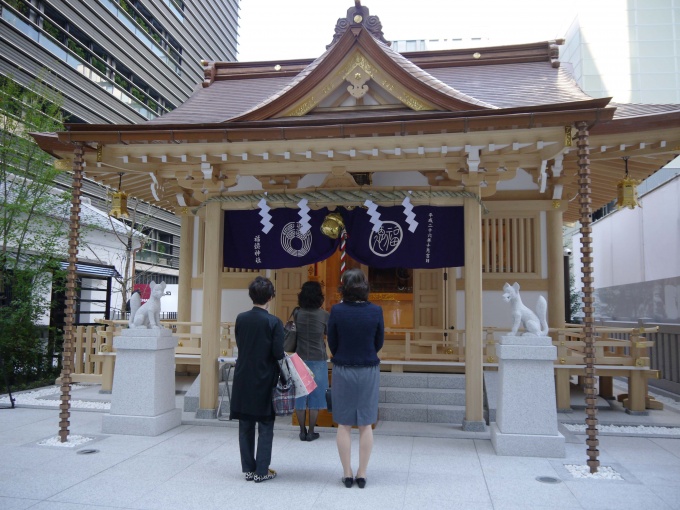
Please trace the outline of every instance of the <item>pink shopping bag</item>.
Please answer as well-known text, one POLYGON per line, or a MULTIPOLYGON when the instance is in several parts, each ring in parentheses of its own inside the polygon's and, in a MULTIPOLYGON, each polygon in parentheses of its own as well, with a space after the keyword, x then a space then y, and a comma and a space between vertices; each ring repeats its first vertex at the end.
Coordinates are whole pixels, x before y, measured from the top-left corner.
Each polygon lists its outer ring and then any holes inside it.
POLYGON ((287 356, 290 360, 292 364, 291 374, 295 387, 295 394, 296 398, 307 395, 313 391, 317 386, 313 374, 309 368, 299 356, 297 353, 295 353, 287 356))

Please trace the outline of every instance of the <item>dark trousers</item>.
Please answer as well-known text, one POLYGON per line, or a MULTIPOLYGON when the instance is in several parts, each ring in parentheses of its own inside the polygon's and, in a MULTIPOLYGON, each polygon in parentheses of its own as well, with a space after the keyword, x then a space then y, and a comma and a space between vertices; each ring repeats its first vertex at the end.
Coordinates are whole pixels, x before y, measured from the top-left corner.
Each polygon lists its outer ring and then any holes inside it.
POLYGON ((263 476, 267 474, 271 460, 273 437, 274 421, 268 422, 258 422, 240 419, 239 422, 239 441, 242 469, 243 472, 255 472, 258 476, 263 476), (257 453, 255 456, 255 426, 257 422, 258 428, 257 453))

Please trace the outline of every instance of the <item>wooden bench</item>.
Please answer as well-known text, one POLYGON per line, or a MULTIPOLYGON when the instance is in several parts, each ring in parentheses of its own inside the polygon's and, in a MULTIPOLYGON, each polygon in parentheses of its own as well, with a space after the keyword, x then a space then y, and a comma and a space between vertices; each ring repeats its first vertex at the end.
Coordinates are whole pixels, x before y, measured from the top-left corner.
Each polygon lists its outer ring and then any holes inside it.
MULTIPOLYGON (((663 404, 655 400, 648 395, 648 380, 660 378, 660 372, 646 367, 605 365, 595 365, 595 374, 598 378, 599 384, 599 395, 606 399, 613 399, 613 377, 627 377, 628 393, 619 395, 618 399, 630 413, 646 413, 646 409, 663 409, 663 404)), ((571 410, 571 376, 578 376, 580 381, 585 375, 585 367, 581 365, 555 365, 556 391, 558 411, 565 412, 571 410)))
MULTIPOLYGON (((660 372, 651 368, 649 351, 654 342, 646 340, 643 334, 655 331, 659 328, 610 328, 598 327, 593 342, 595 362, 594 371, 599 383, 599 394, 605 399, 614 399, 613 384, 613 377, 626 377, 628 384, 628 394, 619 395, 618 399, 630 413, 643 414, 648 409, 662 409, 664 405, 648 396, 648 380, 660 378, 660 372), (614 338, 627 335, 629 338, 614 338)), ((577 376, 581 382, 585 376, 585 341, 579 328, 566 328, 557 330, 557 340, 553 341, 558 351, 555 367, 557 402, 558 410, 565 411, 570 409, 571 376, 577 376)))

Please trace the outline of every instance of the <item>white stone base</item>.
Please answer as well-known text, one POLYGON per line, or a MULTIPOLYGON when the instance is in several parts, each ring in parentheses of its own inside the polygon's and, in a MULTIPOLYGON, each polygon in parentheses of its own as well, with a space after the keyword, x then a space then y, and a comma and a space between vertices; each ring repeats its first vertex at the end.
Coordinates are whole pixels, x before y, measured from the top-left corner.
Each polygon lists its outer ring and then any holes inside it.
POLYGON ((559 432, 555 435, 521 434, 505 434, 501 432, 496 423, 491 423, 490 428, 490 433, 491 441, 497 455, 552 458, 562 458, 566 457, 565 439, 563 435, 559 432))
POLYGON ((116 369, 113 383, 110 413, 103 417, 102 427, 103 433, 155 436, 181 424, 181 409, 176 408, 174 351, 178 341, 168 329, 124 329, 120 336, 114 337, 113 344, 117 352, 116 369))
POLYGON ((156 416, 120 415, 104 414, 102 422, 102 432, 106 434, 119 434, 145 436, 157 436, 171 429, 181 425, 182 410, 177 408, 156 416))

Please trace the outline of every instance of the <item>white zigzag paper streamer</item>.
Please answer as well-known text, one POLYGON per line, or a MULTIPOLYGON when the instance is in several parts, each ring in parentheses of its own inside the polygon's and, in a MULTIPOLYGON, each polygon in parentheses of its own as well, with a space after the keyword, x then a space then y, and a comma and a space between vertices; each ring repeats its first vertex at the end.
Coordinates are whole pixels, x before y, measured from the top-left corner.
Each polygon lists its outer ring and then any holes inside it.
POLYGON ((266 200, 263 197, 258 203, 260 210, 259 214, 262 218, 261 223, 263 226, 262 232, 266 234, 270 231, 274 224, 271 222, 272 216, 269 214, 270 208, 267 204, 266 200))
POLYGON ((299 223, 301 224, 300 233, 305 234, 312 228, 309 222, 311 218, 308 213, 309 213, 310 209, 307 205, 308 201, 307 199, 303 199, 297 204, 300 209, 299 213, 300 219, 299 223))
POLYGON ((153 182, 151 183, 150 188, 151 191, 153 196, 156 201, 159 201, 159 197, 157 193, 157 189, 159 184, 157 179, 154 173, 152 172, 149 173, 153 182))
POLYGON ((373 224, 372 231, 377 233, 382 226, 382 222, 380 219, 380 214, 377 210, 377 205, 370 200, 366 200, 364 204, 368 209, 368 214, 371 218, 371 223, 373 224))
POLYGON ((419 223, 415 219, 416 215, 413 212, 413 207, 408 196, 406 196, 402 202, 402 206, 404 207, 404 213, 406 217, 406 221, 409 225, 408 229, 412 234, 416 229, 419 223))

